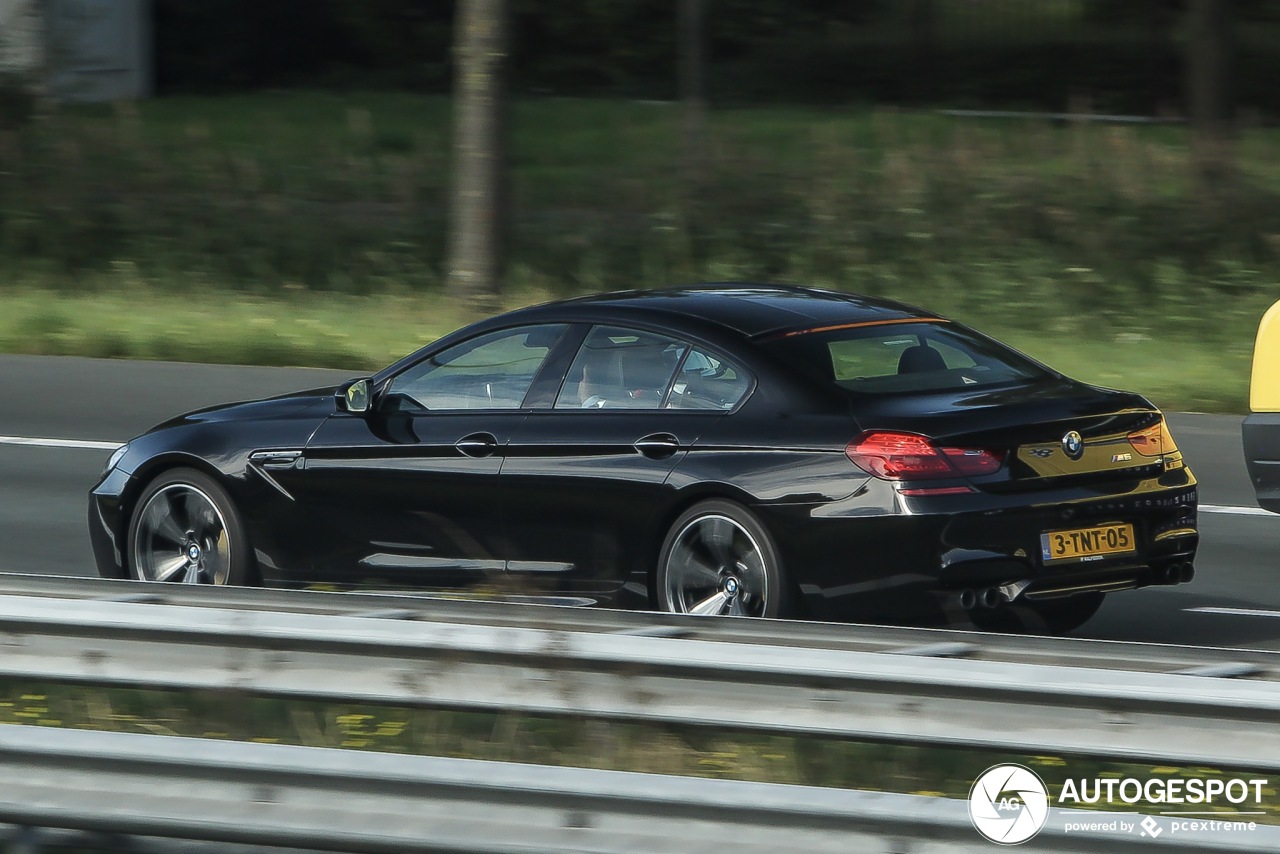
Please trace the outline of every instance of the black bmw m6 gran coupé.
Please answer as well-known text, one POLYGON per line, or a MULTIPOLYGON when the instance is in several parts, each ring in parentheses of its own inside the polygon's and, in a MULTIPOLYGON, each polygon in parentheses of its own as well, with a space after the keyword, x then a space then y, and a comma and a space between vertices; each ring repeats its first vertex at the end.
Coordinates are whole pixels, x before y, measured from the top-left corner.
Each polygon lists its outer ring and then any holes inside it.
POLYGON ((895 302, 807 288, 743 285, 609 294, 525 308, 463 328, 372 376, 329 388, 193 412, 160 425, 117 450, 90 496, 89 525, 102 575, 187 583, 363 586, 430 591, 497 590, 564 601, 712 615, 789 616, 878 623, 953 615, 993 628, 1015 615, 1046 631, 1067 632, 1091 617, 1108 592, 1191 580, 1197 541, 1197 485, 1159 412, 1145 397, 1077 382, 959 323, 895 302))

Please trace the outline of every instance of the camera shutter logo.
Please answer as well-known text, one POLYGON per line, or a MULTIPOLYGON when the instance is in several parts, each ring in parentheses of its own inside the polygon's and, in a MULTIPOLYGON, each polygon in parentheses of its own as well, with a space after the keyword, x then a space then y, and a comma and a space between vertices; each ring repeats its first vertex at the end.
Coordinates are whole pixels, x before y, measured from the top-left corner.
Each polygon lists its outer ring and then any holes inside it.
POLYGON ((1049 815, 1049 798, 1047 788, 1039 776, 1029 769, 1019 765, 1006 764, 994 766, 986 771, 974 782, 969 799, 969 813, 974 826, 987 840, 1006 845, 1014 845, 1031 839, 1044 827, 1049 815))

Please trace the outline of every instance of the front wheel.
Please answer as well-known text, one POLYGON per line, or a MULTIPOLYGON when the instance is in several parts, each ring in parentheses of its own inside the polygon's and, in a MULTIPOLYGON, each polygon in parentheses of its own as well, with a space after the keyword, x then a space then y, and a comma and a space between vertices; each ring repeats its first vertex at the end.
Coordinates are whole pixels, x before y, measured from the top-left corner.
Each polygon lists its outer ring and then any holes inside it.
POLYGON ((195 584, 244 585, 250 577, 250 551, 243 523, 229 495, 214 479, 194 469, 181 468, 165 472, 150 483, 140 496, 128 533, 130 573, 136 580, 195 584))
POLYGON ((666 536, 661 552, 656 580, 658 602, 661 609, 669 612, 708 615, 775 617, 787 615, 792 600, 773 539, 749 510, 733 502, 722 500, 708 500, 693 506, 677 519, 666 536))

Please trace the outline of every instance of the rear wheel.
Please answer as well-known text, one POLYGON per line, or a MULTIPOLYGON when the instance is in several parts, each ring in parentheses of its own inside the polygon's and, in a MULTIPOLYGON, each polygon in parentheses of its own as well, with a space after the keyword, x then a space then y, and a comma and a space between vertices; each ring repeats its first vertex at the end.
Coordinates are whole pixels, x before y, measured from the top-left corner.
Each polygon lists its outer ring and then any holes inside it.
POLYGON ((140 497, 129 528, 128 555, 131 576, 137 580, 196 584, 241 585, 248 583, 251 568, 249 547, 243 523, 229 495, 214 479, 194 469, 182 468, 165 472, 150 483, 140 497))
POLYGON ((675 521, 665 539, 661 553, 656 580, 659 608, 670 612, 709 615, 766 617, 787 616, 793 599, 773 539, 751 512, 734 502, 710 499, 693 506, 675 521))

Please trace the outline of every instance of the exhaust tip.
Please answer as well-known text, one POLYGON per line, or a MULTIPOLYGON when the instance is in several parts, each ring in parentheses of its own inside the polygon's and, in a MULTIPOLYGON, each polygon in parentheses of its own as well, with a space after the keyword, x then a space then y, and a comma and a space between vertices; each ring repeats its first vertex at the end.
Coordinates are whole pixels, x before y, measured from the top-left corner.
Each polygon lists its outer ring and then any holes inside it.
POLYGON ((967 610, 972 610, 977 604, 977 593, 972 589, 965 589, 959 593, 959 603, 961 607, 967 610))
POLYGON ((1181 566, 1180 575, 1180 579, 1181 583, 1189 583, 1195 578, 1195 569, 1192 563, 1188 562, 1181 566))
POLYGON ((979 599, 982 606, 986 608, 995 608, 1001 603, 1002 597, 996 587, 989 587, 982 590, 979 599))

